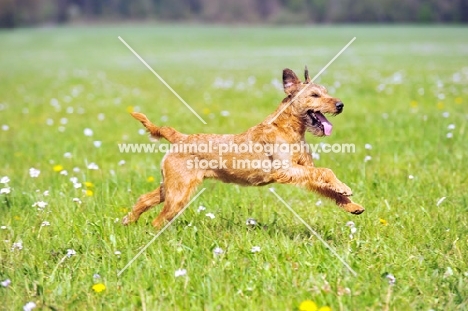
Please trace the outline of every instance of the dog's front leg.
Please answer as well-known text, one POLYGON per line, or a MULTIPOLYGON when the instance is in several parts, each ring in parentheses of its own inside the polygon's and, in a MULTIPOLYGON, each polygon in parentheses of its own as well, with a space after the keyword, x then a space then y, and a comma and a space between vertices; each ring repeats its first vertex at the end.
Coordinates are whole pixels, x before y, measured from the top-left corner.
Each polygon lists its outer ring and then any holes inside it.
POLYGON ((363 207, 351 201, 348 197, 352 195, 352 191, 347 185, 340 181, 330 169, 324 168, 318 168, 310 166, 293 165, 293 166, 286 170, 279 170, 273 175, 275 182, 286 184, 292 184, 306 188, 309 190, 317 192, 335 201, 337 205, 349 212, 356 214, 360 214, 364 211, 363 207))

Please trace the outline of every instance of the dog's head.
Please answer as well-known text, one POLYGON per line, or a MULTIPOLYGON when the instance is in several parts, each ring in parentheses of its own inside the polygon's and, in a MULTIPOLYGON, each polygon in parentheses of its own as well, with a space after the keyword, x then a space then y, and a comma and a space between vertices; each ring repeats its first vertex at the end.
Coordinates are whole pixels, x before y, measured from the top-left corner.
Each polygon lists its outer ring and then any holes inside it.
POLYGON ((327 136, 331 134, 332 129, 332 125, 323 114, 329 114, 336 115, 342 112, 344 105, 340 99, 332 97, 328 94, 326 88, 320 85, 311 82, 308 73, 307 66, 305 69, 305 82, 301 82, 294 72, 290 69, 283 69, 283 84, 284 90, 288 97, 289 102, 292 109, 293 113, 302 119, 308 131, 317 136, 327 136))

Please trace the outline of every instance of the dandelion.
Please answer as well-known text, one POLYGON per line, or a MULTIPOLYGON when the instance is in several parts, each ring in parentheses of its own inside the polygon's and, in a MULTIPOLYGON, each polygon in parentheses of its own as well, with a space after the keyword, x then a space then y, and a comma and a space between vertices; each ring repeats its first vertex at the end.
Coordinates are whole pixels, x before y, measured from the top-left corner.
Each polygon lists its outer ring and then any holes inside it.
POLYGON ((44 221, 41 223, 41 227, 50 226, 50 222, 46 221, 44 221))
POLYGON ((8 287, 11 283, 11 280, 9 279, 7 279, 5 280, 1 282, 0 281, 0 285, 4 287, 8 287))
POLYGON ((386 278, 388 281, 390 285, 394 285, 396 283, 396 279, 394 275, 392 274, 388 274, 387 273, 386 278))
POLYGON ((65 152, 63 156, 66 158, 72 158, 72 154, 70 152, 66 152, 66 154, 65 152))
POLYGON ((66 256, 70 258, 71 257, 75 255, 76 255, 76 251, 72 249, 67 249, 67 253, 66 256))
POLYGON ((64 169, 62 165, 58 164, 59 165, 54 165, 53 167, 53 171, 58 172, 60 172, 64 169))
POLYGON ((90 182, 86 182, 84 183, 87 188, 91 188, 94 187, 94 184, 90 182))
POLYGON ((205 213, 206 217, 208 217, 212 219, 216 218, 214 217, 216 216, 212 213, 206 213, 206 215, 205 213))
POLYGON ((94 194, 92 190, 88 189, 85 191, 85 195, 88 196, 93 196, 93 194, 94 194))
POLYGON ((90 170, 98 170, 99 168, 97 164, 93 162, 91 163, 86 167, 90 170))
POLYGON ((179 269, 175 271, 175 277, 179 277, 184 276, 187 274, 187 270, 185 269, 179 269))
POLYGON ((388 224, 387 220, 380 218, 379 220, 380 224, 384 225, 385 226, 389 225, 388 224))
POLYGON ((8 176, 4 176, 0 179, 0 183, 5 184, 9 183, 10 181, 9 177, 8 176))
POLYGON ((92 290, 97 293, 99 293, 105 290, 106 288, 106 286, 102 283, 97 283, 92 286, 92 290))
POLYGON ((224 252, 224 250, 222 248, 218 247, 216 247, 213 251, 214 255, 218 256, 223 254, 224 252))
POLYGON ((310 300, 305 300, 300 304, 299 309, 301 311, 318 311, 318 307, 316 303, 310 300))
POLYGON ((457 104, 461 104, 463 101, 464 100, 460 97, 456 97, 458 98, 455 98, 455 103, 457 104))
POLYGON ((0 189, 0 194, 9 194, 11 192, 11 188, 7 187, 3 188, 0 189))
POLYGON ((37 178, 40 174, 40 170, 34 168, 30 168, 29 171, 29 173, 30 177, 35 178, 37 178))
POLYGON ((118 163, 119 166, 123 166, 126 162, 125 160, 120 160, 118 163))
POLYGON ((147 182, 154 182, 155 180, 156 179, 152 176, 150 176, 147 178, 147 182))
POLYGON ((418 107, 418 102, 414 100, 413 99, 410 103, 411 107, 415 108, 418 107))
POLYGON ((206 207, 203 206, 199 206, 197 210, 197 212, 201 213, 199 212, 206 210, 206 207))
POLYGON ((30 302, 26 303, 23 307, 23 311, 31 311, 36 308, 36 304, 33 302, 30 302))
POLYGON ((372 157, 368 155, 366 155, 364 159, 364 161, 365 163, 373 159, 372 158, 372 157))
POLYGON ((366 148, 364 149, 371 150, 372 149, 372 145, 367 143, 366 143, 364 147, 366 148))
POLYGON ((84 135, 89 137, 93 136, 93 130, 89 128, 85 128, 84 131, 84 135))
POLYGON ((252 246, 251 253, 256 253, 261 251, 261 248, 258 246, 254 246, 253 248, 252 246))
POLYGON ((102 144, 102 141, 94 141, 93 144, 96 148, 100 148, 102 144))
POLYGON ((256 226, 258 224, 256 220, 252 218, 248 218, 246 221, 246 225, 252 227, 256 226))
POLYGON ((22 241, 19 241, 12 244, 11 252, 12 251, 13 251, 17 249, 18 250, 22 250, 23 248, 23 246, 22 241))

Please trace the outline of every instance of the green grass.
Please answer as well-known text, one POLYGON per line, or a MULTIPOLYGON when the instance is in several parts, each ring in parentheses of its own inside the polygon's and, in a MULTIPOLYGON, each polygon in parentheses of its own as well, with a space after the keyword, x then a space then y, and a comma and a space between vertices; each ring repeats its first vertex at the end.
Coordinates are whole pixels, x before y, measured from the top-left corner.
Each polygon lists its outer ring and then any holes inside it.
POLYGON ((296 310, 302 301, 309 299, 337 310, 465 310, 468 306, 468 220, 467 169, 468 37, 466 28, 350 27, 258 28, 233 28, 190 26, 150 26, 146 27, 30 29, 0 32, 0 125, 9 125, 9 131, 0 130, 0 176, 9 176, 11 193, 0 197, 0 246, 0 281, 11 279, 10 287, 0 287, 1 309, 18 310, 32 300, 42 309, 73 310, 296 310), (206 180, 206 190, 120 277, 116 275, 156 234, 150 223, 161 207, 144 214, 138 223, 124 228, 119 222, 139 196, 153 189, 160 183, 159 164, 163 154, 119 154, 118 142, 147 143, 147 137, 138 133, 141 126, 128 115, 129 105, 146 113, 156 124, 169 124, 184 132, 238 133, 259 122, 276 108, 284 95, 270 81, 281 78, 282 68, 289 67, 300 73, 306 63, 313 76, 355 35, 357 39, 318 80, 346 104, 344 113, 333 119, 334 135, 321 139, 308 136, 308 142, 355 143, 355 154, 322 154, 316 165, 330 168, 354 190, 354 200, 367 208, 360 217, 347 214, 328 201, 317 207, 318 196, 297 188, 274 185, 277 192, 359 273, 356 278, 265 188, 247 188, 206 180), (204 125, 190 113, 116 37, 121 36, 208 122, 204 125), (94 184, 88 197, 68 180, 73 176, 94 184), (213 87, 217 78, 233 81, 234 87, 226 89, 213 87), (249 217, 265 225, 250 231, 244 224, 249 217), (31 206, 41 199, 49 204, 42 212, 31 206), (347 221, 355 221, 357 232, 351 240, 347 221), (93 283, 104 283, 106 290, 98 294, 92 290, 93 283), (187 277, 174 278, 176 269, 187 269, 187 277), (42 171, 37 179, 29 176, 31 166, 42 171), (63 165, 68 177, 52 170, 55 165, 63 165), (387 272, 397 277, 393 287, 384 276, 387 272), (226 252, 217 258, 212 251, 219 246, 226 252), (22 241, 23 250, 11 250, 13 243, 22 241), (99 165, 99 170, 85 169, 91 161, 99 165), (95 132, 91 138, 82 133, 88 127, 95 132), (64 258, 68 249, 76 250, 76 255, 64 258), (261 246, 260 253, 251 253, 252 246, 261 246), (100 149, 92 145, 94 140, 103 141, 100 149), (60 110, 50 104, 53 98, 57 99, 60 110), (215 220, 204 216, 208 212, 215 213, 215 220), (205 212, 196 212, 199 205, 207 207, 205 212), (251 76, 256 78, 254 85, 246 83, 251 76), (220 116, 223 110, 229 111, 230 117, 220 116), (40 227, 43 221, 51 222, 49 226, 40 227), (71 201, 80 197, 81 205, 71 201), (373 159, 363 162, 367 154, 373 159), (438 200, 447 197, 438 207, 438 200))

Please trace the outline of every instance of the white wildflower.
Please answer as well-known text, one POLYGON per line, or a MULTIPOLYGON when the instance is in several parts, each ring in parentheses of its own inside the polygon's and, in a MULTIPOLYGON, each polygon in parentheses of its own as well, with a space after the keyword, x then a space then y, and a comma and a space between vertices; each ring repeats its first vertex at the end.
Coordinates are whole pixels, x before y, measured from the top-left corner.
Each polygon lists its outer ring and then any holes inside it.
POLYGON ((222 248, 218 247, 216 247, 213 251, 214 255, 217 255, 218 256, 223 254, 224 252, 224 250, 222 248))
POLYGON ((78 204, 81 204, 83 202, 78 198, 73 198, 73 200, 72 201, 78 204))
POLYGON ((44 221, 41 223, 41 227, 50 226, 50 222, 46 221, 44 221))
POLYGON ((35 202, 32 206, 33 207, 38 207, 38 210, 41 210, 47 207, 48 203, 43 201, 37 201, 39 202, 35 202))
POLYGON ((367 143, 365 145, 365 149, 370 150, 372 149, 372 145, 367 143))
POLYGON ((455 128, 455 124, 449 124, 447 128, 449 130, 454 130, 455 128))
POLYGON ((99 168, 97 164, 93 162, 89 164, 88 164, 87 168, 90 170, 98 170, 99 168))
POLYGON ((40 170, 34 168, 30 168, 29 171, 30 177, 35 178, 37 178, 40 174, 40 170))
POLYGON ((93 144, 96 148, 100 148, 102 144, 102 141, 94 141, 93 144))
POLYGON ((253 218, 249 218, 246 220, 246 224, 247 226, 251 226, 253 227, 257 225, 258 224, 256 220, 253 218))
POLYGON ((216 216, 212 213, 206 213, 206 217, 208 217, 212 219, 216 218, 214 217, 216 216))
POLYGON ((5 184, 9 183, 10 181, 9 177, 8 176, 4 176, 0 179, 0 183, 5 184))
POLYGON ((120 160, 118 163, 119 166, 121 166, 125 164, 127 162, 124 160, 120 160))
POLYGON ((72 154, 70 152, 66 152, 66 154, 65 152, 63 156, 66 158, 72 158, 72 154))
POLYGON ((7 279, 5 280, 1 282, 0 281, 1 286, 6 287, 7 287, 11 284, 11 280, 9 279, 7 279))
POLYGON ((82 184, 77 182, 78 183, 75 183, 73 184, 74 188, 78 189, 82 187, 82 184))
POLYGON ((371 156, 367 155, 366 155, 364 159, 364 162, 367 162, 371 160, 373 158, 371 156))
POLYGON ((197 210, 197 212, 200 212, 205 210, 207 209, 203 206, 199 206, 197 210))
POLYGON ((252 247, 251 251, 252 253, 256 253, 261 251, 261 248, 259 246, 256 246, 252 247))
POLYGON ((30 302, 26 303, 23 307, 23 311, 31 311, 36 308, 36 304, 33 302, 30 302))
POLYGON ((447 278, 453 276, 454 273, 451 267, 447 267, 446 271, 443 276, 445 278, 447 278))
POLYGON ((76 255, 76 251, 72 249, 67 249, 67 253, 66 255, 67 257, 71 257, 75 255, 76 255))
POLYGON ((179 277, 184 276, 187 274, 187 270, 185 269, 179 269, 175 271, 175 277, 179 277))
POLYGON ((93 136, 93 130, 89 128, 85 128, 84 131, 84 135, 89 137, 92 136, 93 136))
POLYGON ((3 188, 0 189, 0 194, 9 194, 11 192, 11 188, 7 187, 3 188))
POLYGON ((394 285, 396 281, 396 279, 394 275, 392 274, 387 274, 386 277, 387 278, 390 285, 394 285))
POLYGON ((22 241, 19 241, 14 243, 13 242, 11 250, 14 251, 15 249, 20 250, 24 249, 23 248, 23 246, 22 241))

